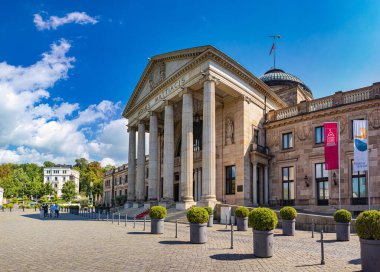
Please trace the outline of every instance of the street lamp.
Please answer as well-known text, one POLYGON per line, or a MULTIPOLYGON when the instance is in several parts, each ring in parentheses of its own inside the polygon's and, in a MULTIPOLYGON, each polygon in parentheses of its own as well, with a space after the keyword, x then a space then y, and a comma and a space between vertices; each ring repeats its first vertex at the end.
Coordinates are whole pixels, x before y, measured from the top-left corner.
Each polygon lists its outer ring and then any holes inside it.
POLYGON ((333 181, 335 186, 337 185, 337 181, 336 174, 335 171, 332 176, 333 181))
POLYGON ((304 180, 306 187, 309 187, 309 179, 307 175, 305 175, 304 180))

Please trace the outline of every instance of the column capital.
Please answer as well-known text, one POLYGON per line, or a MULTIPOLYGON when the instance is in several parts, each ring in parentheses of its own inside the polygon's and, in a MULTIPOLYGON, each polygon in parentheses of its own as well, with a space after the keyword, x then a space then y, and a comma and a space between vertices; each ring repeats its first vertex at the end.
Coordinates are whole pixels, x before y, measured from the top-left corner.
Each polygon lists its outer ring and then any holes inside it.
POLYGON ((137 127, 135 126, 131 126, 127 125, 127 132, 136 132, 137 131, 137 127))
POLYGON ((182 90, 181 95, 183 96, 185 94, 193 94, 193 92, 190 88, 186 87, 182 87, 182 90))
POLYGON ((174 102, 170 100, 163 100, 164 102, 164 106, 173 106, 174 104, 174 102))
POLYGON ((199 81, 199 83, 203 84, 204 83, 208 81, 213 81, 217 86, 220 82, 220 79, 219 79, 213 75, 208 71, 204 72, 202 72, 202 76, 203 76, 199 81))

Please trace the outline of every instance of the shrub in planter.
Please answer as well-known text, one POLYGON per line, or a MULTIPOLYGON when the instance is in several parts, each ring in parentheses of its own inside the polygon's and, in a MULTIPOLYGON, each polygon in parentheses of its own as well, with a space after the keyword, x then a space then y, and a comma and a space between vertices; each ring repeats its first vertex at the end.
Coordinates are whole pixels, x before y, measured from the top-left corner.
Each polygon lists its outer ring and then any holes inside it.
POLYGON ((209 216, 208 225, 208 227, 212 227, 213 225, 213 219, 214 221, 213 216, 214 218, 213 213, 213 208, 211 207, 204 207, 204 208, 207 212, 209 216))
POLYGON ((360 237, 361 253, 362 271, 377 271, 380 266, 380 212, 375 210, 369 210, 363 212, 357 217, 355 225, 358 236, 360 237))
POLYGON ((336 223, 336 239, 339 241, 349 241, 350 235, 350 222, 352 218, 351 213, 348 211, 344 209, 340 209, 334 213, 334 220, 336 223))
POLYGON ((164 233, 164 218, 166 217, 167 213, 167 211, 165 207, 159 206, 152 206, 149 211, 149 215, 151 219, 151 233, 154 234, 160 234, 164 233))
POLYGON ((248 229, 248 216, 249 212, 248 208, 241 206, 242 207, 238 207, 235 211, 235 215, 237 219, 237 230, 240 231, 247 231, 248 229))
POLYGON ((206 243, 207 241, 207 224, 206 224, 209 220, 209 215, 205 208, 198 207, 191 207, 187 212, 187 218, 190 223, 190 239, 191 243, 200 244, 206 243))
POLYGON ((293 207, 287 206, 285 207, 283 207, 280 211, 280 215, 282 219, 282 221, 283 235, 294 236, 295 232, 295 219, 297 216, 297 212, 293 207))
POLYGON ((248 219, 249 217, 249 222, 253 229, 254 255, 263 258, 268 257, 272 257, 273 253, 273 236, 275 227, 277 226, 278 220, 276 213, 272 210, 268 208, 254 208, 249 214, 248 219))

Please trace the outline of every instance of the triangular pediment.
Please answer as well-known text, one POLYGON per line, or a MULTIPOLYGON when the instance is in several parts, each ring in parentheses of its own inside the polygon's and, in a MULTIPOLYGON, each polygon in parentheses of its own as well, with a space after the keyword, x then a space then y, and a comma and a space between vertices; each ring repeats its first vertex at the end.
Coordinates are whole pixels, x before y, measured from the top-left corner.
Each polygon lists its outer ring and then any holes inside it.
POLYGON ((213 47, 209 46, 203 46, 194 48, 176 51, 168 53, 155 56, 151 58, 142 75, 130 99, 126 109, 131 108, 140 101, 146 96, 155 88, 172 75, 177 71, 197 57, 208 49, 213 47))

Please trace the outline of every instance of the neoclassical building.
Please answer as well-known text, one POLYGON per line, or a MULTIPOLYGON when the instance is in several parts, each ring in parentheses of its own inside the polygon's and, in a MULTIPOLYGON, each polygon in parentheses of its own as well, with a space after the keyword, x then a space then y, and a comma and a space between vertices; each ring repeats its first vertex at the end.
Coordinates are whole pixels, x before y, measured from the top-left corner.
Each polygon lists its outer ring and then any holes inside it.
MULTIPOLYGON (((377 151, 380 122, 379 96, 380 92, 379 84, 348 92, 338 92, 330 96, 314 100, 312 92, 300 79, 279 69, 272 69, 259 78, 235 61, 212 46, 204 46, 167 53, 152 57, 136 86, 122 115, 128 119, 129 142, 127 198, 131 202, 157 202, 176 203, 177 209, 185 209, 195 204, 213 206, 217 203, 248 205, 281 205, 312 206, 337 204, 336 178, 333 172, 324 170, 323 145, 321 127, 325 121, 341 120, 342 152, 341 200, 344 205, 365 205, 368 194, 362 195, 360 186, 354 190, 354 184, 363 184, 363 173, 352 173, 350 166, 353 154, 352 140, 348 138, 353 118, 370 118, 371 180, 374 189, 380 186, 380 172, 377 168, 378 156, 377 151), (145 133, 149 133, 149 151, 145 148, 145 133), (352 201, 355 192, 361 200, 352 201), (146 150, 149 155, 149 162, 145 158, 146 150)), ((376 189, 372 194, 374 204, 378 204, 379 196, 376 189)))

